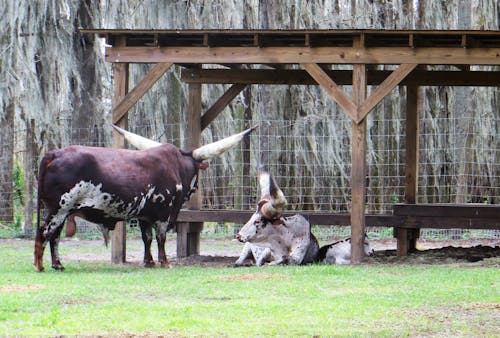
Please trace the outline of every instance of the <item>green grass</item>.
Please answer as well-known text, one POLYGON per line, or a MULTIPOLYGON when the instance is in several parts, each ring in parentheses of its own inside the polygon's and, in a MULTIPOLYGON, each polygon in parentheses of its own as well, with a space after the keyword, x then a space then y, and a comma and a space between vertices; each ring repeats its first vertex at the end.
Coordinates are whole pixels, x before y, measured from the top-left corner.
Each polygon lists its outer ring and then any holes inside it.
MULTIPOLYGON (((114 266, 105 262, 63 261, 67 269, 63 272, 51 271, 48 262, 49 251, 45 254, 47 273, 35 273, 32 264, 32 242, 23 240, 0 241, 0 336, 112 335, 251 336, 407 336, 494 337, 499 333, 500 297, 500 274, 498 268, 433 266, 372 266, 342 267, 319 265, 297 267, 227 268, 176 267, 170 269, 114 266)), ((88 252, 88 245, 71 245, 71 254, 88 252)))

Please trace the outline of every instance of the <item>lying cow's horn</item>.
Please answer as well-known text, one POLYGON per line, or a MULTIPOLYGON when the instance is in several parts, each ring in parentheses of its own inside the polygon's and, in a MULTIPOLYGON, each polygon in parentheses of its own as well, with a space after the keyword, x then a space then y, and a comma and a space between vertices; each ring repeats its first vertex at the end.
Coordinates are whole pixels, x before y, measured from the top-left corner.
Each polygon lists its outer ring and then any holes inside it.
POLYGON ((277 184, 272 174, 270 174, 262 165, 259 169, 259 183, 261 190, 261 201, 269 200, 269 203, 263 203, 260 207, 260 214, 267 219, 273 219, 279 217, 288 203, 282 191, 277 184))
POLYGON ((161 145, 161 143, 151 140, 130 132, 123 129, 113 124, 113 128, 125 138, 131 145, 140 150, 143 150, 152 148, 161 145))
POLYGON ((200 161, 210 159, 220 155, 230 149, 236 145, 242 140, 244 136, 250 133, 258 127, 256 126, 246 130, 242 132, 228 137, 223 139, 198 148, 193 150, 192 155, 194 159, 200 161))

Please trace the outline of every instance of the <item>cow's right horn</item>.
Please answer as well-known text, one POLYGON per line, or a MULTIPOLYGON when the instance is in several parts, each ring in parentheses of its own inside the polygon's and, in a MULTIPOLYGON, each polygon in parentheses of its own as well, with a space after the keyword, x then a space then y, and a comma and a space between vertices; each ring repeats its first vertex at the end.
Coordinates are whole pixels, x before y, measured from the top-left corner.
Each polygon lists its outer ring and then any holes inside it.
POLYGON ((266 203, 260 203, 260 214, 267 219, 274 219, 280 217, 280 216, 287 204, 287 201, 282 190, 278 186, 273 176, 262 166, 259 170, 259 183, 261 190, 261 201, 269 201, 266 203))
POLYGON ((151 140, 130 132, 123 129, 113 124, 113 128, 125 138, 131 145, 140 150, 143 150, 148 149, 162 145, 161 143, 151 140))
POLYGON ((198 148, 193 150, 192 155, 195 160, 201 161, 213 158, 222 154, 238 144, 242 140, 244 136, 250 133, 258 127, 256 126, 246 130, 242 132, 228 137, 223 139, 198 148))

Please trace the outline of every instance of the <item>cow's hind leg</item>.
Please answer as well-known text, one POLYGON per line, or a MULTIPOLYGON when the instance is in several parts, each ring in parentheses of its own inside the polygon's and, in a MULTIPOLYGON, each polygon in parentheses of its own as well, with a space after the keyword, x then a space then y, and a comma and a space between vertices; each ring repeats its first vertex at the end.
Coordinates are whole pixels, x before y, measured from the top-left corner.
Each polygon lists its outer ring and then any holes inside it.
POLYGON ((156 236, 158 248, 158 260, 162 268, 163 267, 170 268, 171 266, 167 258, 165 247, 167 228, 168 230, 168 223, 166 222, 162 222, 157 224, 155 228, 156 230, 156 236))
POLYGON ((59 246, 60 235, 63 227, 61 226, 56 227, 50 237, 50 244, 52 267, 53 269, 61 271, 65 269, 64 268, 60 261, 58 246, 59 246))
POLYGON ((58 270, 62 270, 64 269, 59 259, 58 252, 58 243, 64 220, 58 221, 61 217, 55 217, 52 212, 45 219, 43 226, 37 228, 34 251, 34 264, 37 271, 40 272, 44 271, 43 260, 43 255, 47 242, 50 242, 51 250, 52 267, 58 270))
POLYGON ((153 236, 152 235, 152 228, 150 224, 142 221, 139 221, 139 226, 140 224, 142 238, 144 245, 144 258, 143 262, 145 267, 154 267, 155 265, 154 261, 151 254, 151 245, 153 236))
POLYGON ((34 253, 34 264, 36 271, 40 272, 44 271, 43 260, 43 256, 45 248, 46 242, 44 237, 45 225, 44 223, 44 226, 40 227, 37 228, 35 240, 34 253))

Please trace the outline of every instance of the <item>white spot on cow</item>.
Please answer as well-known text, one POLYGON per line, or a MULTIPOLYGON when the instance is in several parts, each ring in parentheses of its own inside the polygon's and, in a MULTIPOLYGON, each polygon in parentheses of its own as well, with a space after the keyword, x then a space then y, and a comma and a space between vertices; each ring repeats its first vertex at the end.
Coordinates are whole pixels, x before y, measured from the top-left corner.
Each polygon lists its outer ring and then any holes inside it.
POLYGON ((182 188, 182 184, 177 184, 176 187, 176 191, 182 191, 183 187, 182 188))
POLYGON ((148 185, 146 192, 141 192, 140 196, 135 196, 131 202, 127 203, 116 196, 106 192, 102 191, 102 184, 95 185, 91 182, 80 181, 68 192, 62 195, 59 203, 60 207, 58 213, 54 215, 50 223, 56 225, 61 224, 70 210, 75 210, 85 208, 90 208, 103 211, 108 217, 125 218, 129 218, 138 215, 149 200, 161 198, 165 199, 164 195, 159 194, 152 198, 155 190, 154 186, 148 185))
POLYGON ((154 194, 153 197, 152 202, 155 203, 159 202, 160 203, 164 202, 166 200, 164 195, 160 193, 161 194, 154 194), (161 199, 160 200, 160 201, 157 200, 161 199))

